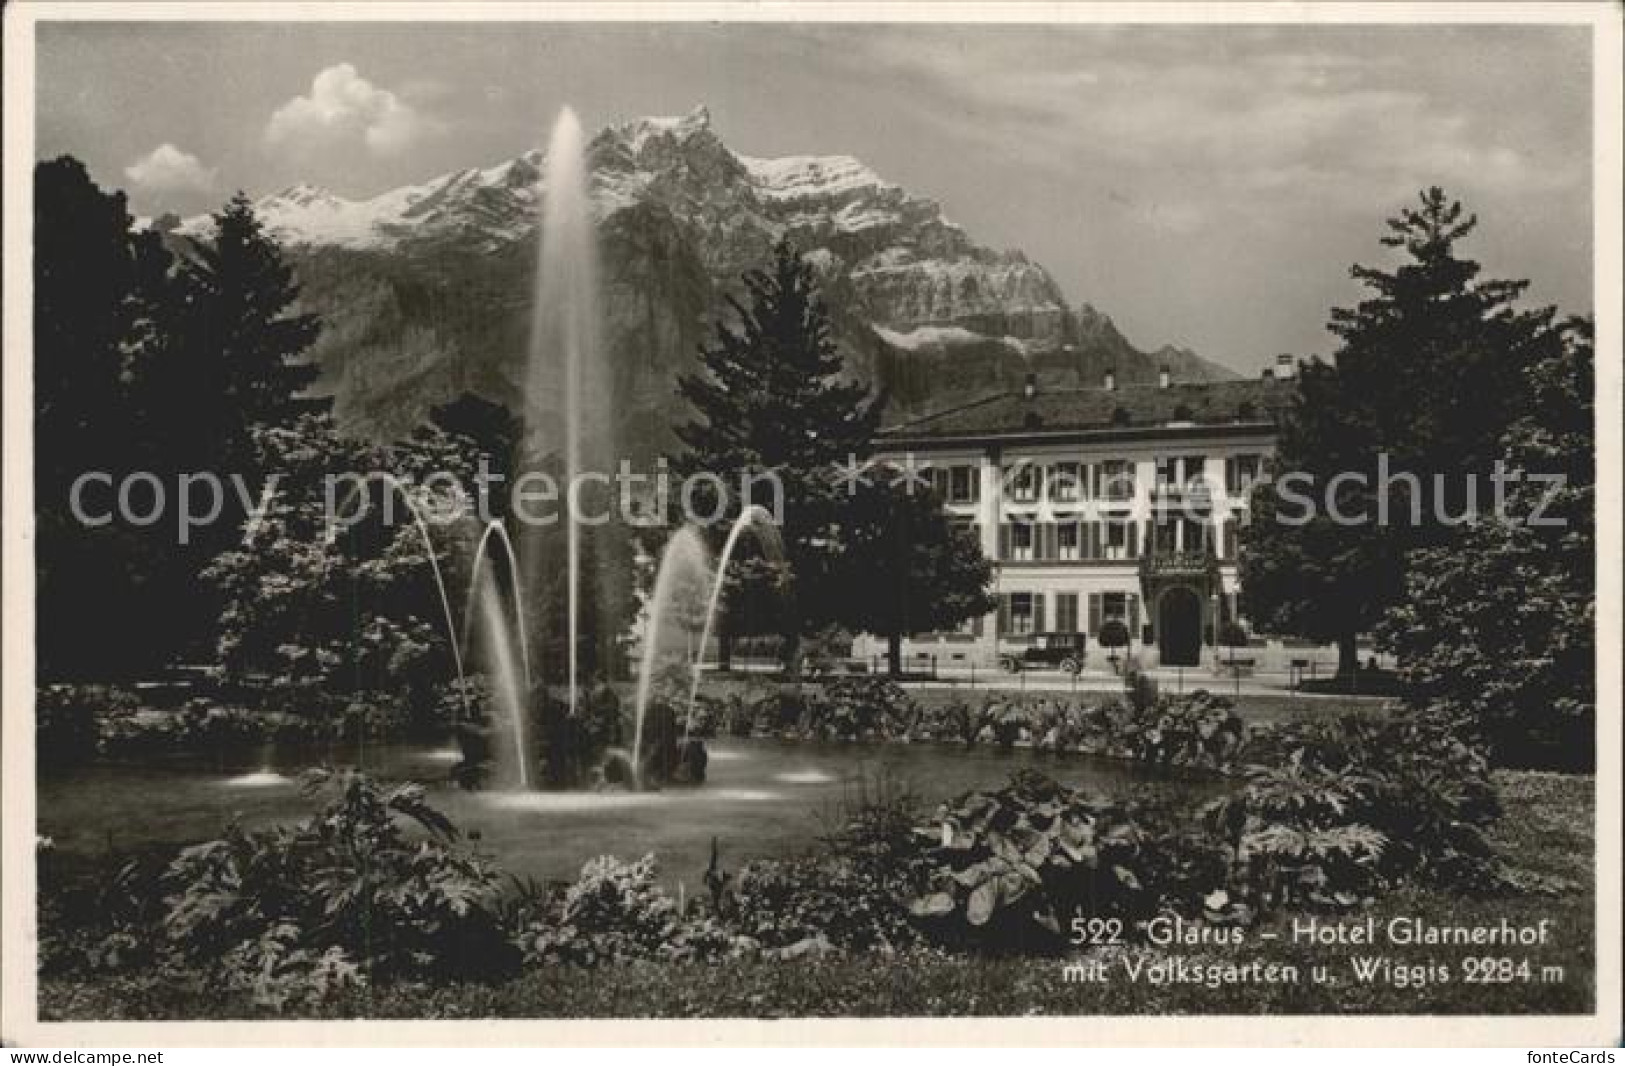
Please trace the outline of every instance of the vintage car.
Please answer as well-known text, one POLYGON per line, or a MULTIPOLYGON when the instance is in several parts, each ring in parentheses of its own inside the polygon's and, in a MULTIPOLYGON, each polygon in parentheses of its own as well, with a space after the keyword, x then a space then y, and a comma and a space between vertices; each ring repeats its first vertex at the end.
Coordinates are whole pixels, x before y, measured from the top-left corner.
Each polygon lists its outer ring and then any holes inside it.
POLYGON ((1031 643, 1022 649, 1000 652, 1000 666, 1005 672, 1016 673, 1031 669, 1059 669, 1075 675, 1082 671, 1086 653, 1087 634, 1079 632, 1047 632, 1033 635, 1031 643))

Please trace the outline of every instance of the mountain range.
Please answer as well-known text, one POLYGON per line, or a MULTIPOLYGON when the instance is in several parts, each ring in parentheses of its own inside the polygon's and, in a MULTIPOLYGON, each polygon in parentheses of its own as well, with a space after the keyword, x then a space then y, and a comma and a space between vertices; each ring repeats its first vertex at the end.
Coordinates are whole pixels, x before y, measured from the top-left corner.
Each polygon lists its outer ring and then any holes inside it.
MULTIPOLYGON (((1049 273, 1018 251, 996 251, 976 242, 932 200, 909 193, 850 156, 749 157, 726 147, 703 106, 681 117, 641 119, 602 129, 587 149, 600 247, 604 332, 624 438, 640 453, 669 446, 669 426, 686 417, 672 387, 675 375, 693 367, 698 347, 744 271, 766 264, 774 241, 786 236, 808 256, 816 271, 851 373, 887 391, 890 417, 903 418, 1020 385, 1033 373, 1042 386, 1093 385, 1110 368, 1123 383, 1154 380, 1163 366, 1183 381, 1221 380, 1236 375, 1184 348, 1138 349, 1089 304, 1070 305, 1049 273)), ((513 405, 524 377, 544 155, 532 150, 495 167, 462 170, 361 201, 314 186, 301 184, 255 201, 256 213, 293 261, 307 308, 321 315, 325 328, 312 353, 343 425, 383 438, 407 432, 435 405, 467 391, 513 405)), ((205 238, 211 222, 206 216, 163 225, 172 239, 205 238)))

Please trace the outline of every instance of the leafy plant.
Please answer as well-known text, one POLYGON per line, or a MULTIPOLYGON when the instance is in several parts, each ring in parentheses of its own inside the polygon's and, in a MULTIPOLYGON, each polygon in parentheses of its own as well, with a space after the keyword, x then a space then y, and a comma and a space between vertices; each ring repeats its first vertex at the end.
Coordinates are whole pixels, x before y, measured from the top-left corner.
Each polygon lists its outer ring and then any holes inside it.
POLYGON ((360 774, 311 774, 310 789, 331 788, 337 796, 320 814, 295 825, 254 832, 231 826, 222 838, 184 849, 165 872, 165 912, 160 923, 167 948, 187 964, 216 967, 226 984, 275 998, 296 995, 291 986, 303 982, 322 987, 389 976, 493 977, 509 971, 515 960, 500 925, 495 873, 484 860, 456 846, 457 831, 443 815, 428 804, 421 786, 408 784, 386 790, 360 774))
POLYGON ((929 854, 935 865, 926 890, 910 903, 910 912, 936 936, 950 943, 995 949, 1049 951, 1060 947, 1074 916, 1142 916, 1154 912, 1162 901, 1161 888, 1147 879, 1154 838, 1129 806, 1064 787, 1034 771, 1021 771, 1001 790, 970 793, 939 809, 936 824, 916 830, 936 842, 929 854))
POLYGON ((520 934, 519 943, 529 961, 587 966, 647 959, 679 960, 714 959, 748 951, 753 945, 730 932, 708 916, 686 916, 678 903, 663 891, 657 882, 658 866, 652 854, 630 863, 606 855, 586 862, 578 879, 565 889, 555 905, 520 934))

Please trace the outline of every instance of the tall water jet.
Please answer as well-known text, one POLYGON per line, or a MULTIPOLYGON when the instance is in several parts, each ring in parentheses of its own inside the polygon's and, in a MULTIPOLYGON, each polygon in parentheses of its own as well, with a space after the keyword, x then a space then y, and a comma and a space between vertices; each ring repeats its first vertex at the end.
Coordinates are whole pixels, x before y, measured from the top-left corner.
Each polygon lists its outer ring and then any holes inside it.
POLYGON ((485 571, 474 588, 477 601, 479 629, 493 685, 492 698, 502 716, 507 719, 508 735, 506 739, 512 771, 498 774, 501 784, 514 783, 521 791, 530 789, 530 752, 526 742, 530 692, 529 686, 521 683, 521 674, 513 652, 512 639, 515 630, 509 626, 501 597, 489 571, 485 571))
POLYGON ((699 644, 699 653, 693 664, 684 729, 684 741, 688 739, 691 730, 705 652, 708 647, 719 608, 728 568, 740 538, 745 532, 754 530, 763 550, 776 561, 782 560, 782 543, 770 512, 757 504, 746 507, 732 525, 716 564, 699 644))
MULTIPOLYGON (((568 706, 574 715, 581 680, 579 665, 583 600, 581 524, 577 519, 582 472, 608 471, 609 382, 600 353, 596 255, 584 136, 573 110, 564 107, 554 125, 545 162, 545 200, 539 250, 526 391, 527 418, 532 429, 532 454, 562 453, 566 504, 566 678, 568 706)), ((523 576, 527 584, 535 577, 534 553, 528 551, 523 576)))
POLYGON ((674 650, 668 640, 675 622, 682 622, 682 608, 696 609, 701 606, 709 573, 706 545, 693 527, 683 527, 672 536, 662 552, 653 587, 645 608, 646 617, 634 712, 633 768, 635 774, 641 771, 645 722, 662 653, 674 650))

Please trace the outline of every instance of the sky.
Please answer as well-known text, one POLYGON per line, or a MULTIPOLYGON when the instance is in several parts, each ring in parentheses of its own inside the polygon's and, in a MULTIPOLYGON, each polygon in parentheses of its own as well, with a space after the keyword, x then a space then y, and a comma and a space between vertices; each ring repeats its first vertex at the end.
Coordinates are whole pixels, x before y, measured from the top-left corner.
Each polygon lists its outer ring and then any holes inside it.
POLYGON ((1114 26, 788 25, 784 24, 42 24, 38 41, 37 155, 78 155, 102 185, 126 189, 136 214, 206 211, 240 188, 256 196, 306 181, 358 198, 464 167, 492 165, 541 144, 559 107, 573 105, 588 128, 708 105, 716 133, 741 155, 850 154, 943 210, 981 244, 1020 250, 1049 269, 1069 301, 1103 310, 1142 349, 1172 342, 1250 373, 1284 352, 1329 355, 1328 310, 1360 299, 1349 266, 1392 264, 1383 222, 1430 184, 1441 184, 1481 218, 1465 249, 1492 276, 1531 278, 1529 300, 1582 314, 1592 309, 1590 40, 1585 26, 1114 26))

